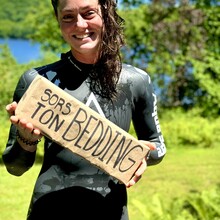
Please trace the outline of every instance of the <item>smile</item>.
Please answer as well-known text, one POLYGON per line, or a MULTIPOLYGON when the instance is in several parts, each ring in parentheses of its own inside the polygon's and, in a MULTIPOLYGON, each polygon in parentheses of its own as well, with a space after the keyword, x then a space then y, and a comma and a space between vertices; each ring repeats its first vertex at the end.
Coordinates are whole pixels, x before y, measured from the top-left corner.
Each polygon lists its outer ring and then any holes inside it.
POLYGON ((73 35, 73 37, 79 39, 83 39, 89 37, 91 37, 93 33, 86 33, 88 34, 78 35, 73 35))

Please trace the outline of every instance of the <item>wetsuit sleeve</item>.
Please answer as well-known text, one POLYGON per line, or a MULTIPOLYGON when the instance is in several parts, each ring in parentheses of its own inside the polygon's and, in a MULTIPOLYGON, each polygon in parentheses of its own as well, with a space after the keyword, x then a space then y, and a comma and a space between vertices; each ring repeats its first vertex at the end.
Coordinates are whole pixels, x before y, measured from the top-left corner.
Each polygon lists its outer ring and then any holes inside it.
MULTIPOLYGON (((35 158, 36 152, 30 152, 25 150, 20 146, 16 140, 16 127, 12 124, 9 131, 8 141, 7 142, 5 151, 3 153, 2 158, 5 165, 9 173, 18 176, 22 175, 25 172, 32 166, 35 160, 35 158)), ((22 75, 16 87, 13 98, 13 101, 19 102, 19 101, 36 75, 35 70, 30 70, 32 71, 28 71, 22 75)))
POLYGON ((134 103, 135 107, 133 113, 133 123, 137 136, 139 140, 146 140, 156 144, 156 150, 151 151, 147 159, 148 165, 153 165, 161 162, 166 152, 166 148, 161 130, 157 112, 157 98, 154 91, 151 80, 148 74, 139 70, 139 77, 137 82, 136 91, 136 97, 134 103))

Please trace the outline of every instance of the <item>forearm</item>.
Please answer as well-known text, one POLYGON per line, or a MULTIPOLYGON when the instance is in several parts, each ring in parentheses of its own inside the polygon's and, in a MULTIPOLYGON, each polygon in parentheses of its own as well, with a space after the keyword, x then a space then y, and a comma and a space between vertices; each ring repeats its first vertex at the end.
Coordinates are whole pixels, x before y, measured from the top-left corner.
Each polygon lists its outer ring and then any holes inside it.
POLYGON ((16 176, 19 176, 26 172, 33 164, 34 162, 36 153, 34 152, 30 152, 25 150, 16 142, 12 148, 10 150, 9 148, 4 151, 2 158, 4 163, 9 173, 10 173, 16 176))
POLYGON ((12 124, 10 128, 9 136, 5 151, 4 152, 2 158, 5 165, 9 173, 18 176, 22 175, 25 172, 32 166, 35 160, 36 151, 37 145, 33 144, 36 140, 41 138, 38 134, 37 137, 33 137, 34 133, 31 137, 26 133, 22 132, 18 138, 17 127, 19 127, 20 131, 29 129, 17 123, 21 120, 14 116, 15 109, 16 111, 17 104, 29 86, 36 75, 36 71, 31 70, 22 75, 18 83, 14 93, 13 100, 14 102, 6 106, 6 110, 9 116, 10 116, 10 120, 12 124))
POLYGON ((19 176, 21 175, 29 169, 33 164, 35 160, 36 150, 36 146, 33 146, 32 150, 32 152, 25 149, 25 147, 29 147, 27 146, 21 146, 18 141, 16 137, 16 129, 13 125, 11 128, 9 137, 5 151, 3 153, 2 158, 5 165, 9 173, 10 173, 14 175, 19 176), (34 147, 35 149, 34 151, 33 149, 34 147))

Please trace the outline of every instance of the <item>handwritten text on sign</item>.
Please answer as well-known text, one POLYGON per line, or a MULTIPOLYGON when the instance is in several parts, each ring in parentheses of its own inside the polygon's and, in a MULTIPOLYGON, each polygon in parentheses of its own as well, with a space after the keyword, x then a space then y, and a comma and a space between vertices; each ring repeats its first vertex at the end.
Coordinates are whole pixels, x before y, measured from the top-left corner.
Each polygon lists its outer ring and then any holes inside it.
POLYGON ((31 122, 42 131, 43 134, 62 146, 67 148, 88 160, 93 164, 99 167, 122 182, 127 183, 130 179, 138 167, 141 161, 147 154, 149 150, 146 146, 141 145, 136 139, 106 119, 102 117, 97 113, 62 90, 43 77, 37 76, 32 83, 20 101, 16 110, 16 115, 21 118, 24 117, 31 122))

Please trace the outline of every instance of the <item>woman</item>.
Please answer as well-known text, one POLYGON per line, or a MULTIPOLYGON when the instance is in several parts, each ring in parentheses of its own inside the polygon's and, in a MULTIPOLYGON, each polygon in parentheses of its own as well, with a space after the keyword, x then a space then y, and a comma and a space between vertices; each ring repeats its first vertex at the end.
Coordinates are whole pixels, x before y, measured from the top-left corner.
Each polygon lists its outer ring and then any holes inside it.
POLYGON ((72 49, 61 56, 60 60, 51 64, 29 70, 22 75, 17 85, 12 103, 5 107, 10 116, 11 126, 8 142, 3 155, 3 160, 9 172, 14 175, 20 176, 34 164, 38 141, 42 136, 40 130, 23 118, 17 118, 14 114, 17 104, 28 87, 37 74, 46 78, 82 102, 87 104, 87 100, 92 98, 96 102, 89 106, 126 131, 128 131, 132 120, 138 139, 150 147, 151 153, 142 162, 131 180, 125 185, 120 183, 114 178, 103 172, 69 150, 60 146, 45 137, 44 148, 45 153, 42 168, 36 182, 28 214, 27 220, 40 219, 69 219, 128 220, 126 187, 133 186, 141 177, 147 166, 159 163, 164 157, 166 150, 161 132, 157 114, 156 96, 154 94, 149 76, 144 72, 136 68, 121 63, 120 49, 123 44, 121 29, 122 20, 116 12, 116 4, 114 0, 52 0, 54 11, 63 37, 72 49))

